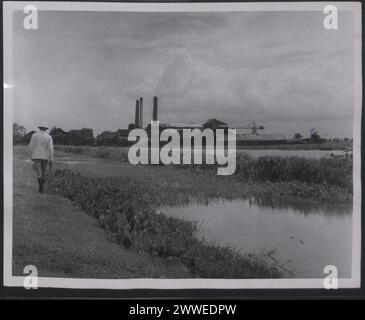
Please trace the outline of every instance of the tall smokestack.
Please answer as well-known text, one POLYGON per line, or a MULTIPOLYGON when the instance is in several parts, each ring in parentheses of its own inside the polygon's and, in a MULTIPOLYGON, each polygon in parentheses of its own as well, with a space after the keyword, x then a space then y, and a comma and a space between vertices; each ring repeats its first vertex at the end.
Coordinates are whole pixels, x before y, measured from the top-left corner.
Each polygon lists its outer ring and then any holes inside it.
POLYGON ((136 100, 135 115, 135 127, 138 128, 140 127, 140 117, 139 100, 136 100))
POLYGON ((158 98, 156 95, 153 99, 153 121, 157 121, 158 119, 158 98))
POLYGON ((143 97, 140 97, 139 102, 139 122, 140 128, 143 128, 143 97))

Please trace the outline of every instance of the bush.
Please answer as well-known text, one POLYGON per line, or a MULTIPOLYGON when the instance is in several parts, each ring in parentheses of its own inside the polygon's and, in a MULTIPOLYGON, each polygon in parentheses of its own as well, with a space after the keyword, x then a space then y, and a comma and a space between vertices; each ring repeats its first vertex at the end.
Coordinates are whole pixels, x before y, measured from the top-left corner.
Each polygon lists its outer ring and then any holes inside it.
MULTIPOLYGON (((333 186, 343 188, 352 193, 352 159, 347 157, 336 157, 315 159, 311 159, 300 157, 283 157, 265 156, 257 158, 253 158, 245 154, 243 155, 237 155, 235 176, 244 181, 251 182, 291 182, 295 181, 326 186, 333 186)), ((216 164, 212 165, 202 163, 201 165, 189 165, 175 166, 178 168, 191 170, 196 174, 201 174, 208 173, 215 174, 218 167, 216 164)))
POLYGON ((95 156, 99 158, 108 159, 111 157, 111 151, 108 149, 99 149, 98 151, 97 149, 95 156))
POLYGON ((147 201, 141 196, 145 192, 143 185, 137 183, 132 180, 123 179, 123 183, 116 178, 105 178, 85 177, 75 172, 65 169, 61 170, 57 169, 51 186, 54 192, 61 194, 80 206, 80 208, 97 219, 102 227, 108 231, 123 247, 137 251, 144 251, 152 255, 170 259, 176 259, 187 267, 190 272, 197 276, 203 277, 226 278, 277 278, 283 276, 278 266, 269 265, 264 258, 253 255, 243 255, 229 247, 219 247, 199 240, 194 236, 197 229, 196 223, 165 216, 150 208, 147 201))
POLYGON ((235 174, 244 180, 255 181, 268 181, 273 182, 296 181, 341 187, 346 189, 352 191, 352 160, 343 157, 333 158, 309 159, 297 157, 261 157, 257 159, 250 159, 245 157, 238 159, 236 172, 235 174))

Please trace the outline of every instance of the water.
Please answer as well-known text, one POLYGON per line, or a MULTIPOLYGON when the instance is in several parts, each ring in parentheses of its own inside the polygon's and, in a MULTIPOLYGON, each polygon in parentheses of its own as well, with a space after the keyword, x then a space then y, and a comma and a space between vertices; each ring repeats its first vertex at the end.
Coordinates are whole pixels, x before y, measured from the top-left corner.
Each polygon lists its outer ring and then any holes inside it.
MULTIPOLYGON (((90 161, 76 160, 71 160, 63 159, 59 158, 59 160, 52 161, 55 163, 70 164, 68 165, 79 164, 88 164, 89 162, 90 161)), ((32 163, 32 160, 28 159, 25 159, 27 160, 23 160, 28 163, 32 163)))
POLYGON ((289 157, 293 156, 318 159, 323 157, 328 158, 334 155, 345 155, 344 151, 340 150, 329 150, 331 151, 323 150, 285 150, 271 149, 263 150, 265 149, 249 150, 243 150, 237 149, 237 154, 243 154, 245 153, 255 158, 262 156, 276 156, 289 157))
POLYGON ((229 244, 237 248, 242 248, 244 252, 259 253, 263 251, 277 250, 273 256, 283 264, 289 262, 287 266, 294 269, 296 278, 324 278, 323 269, 326 265, 335 265, 338 269, 338 276, 344 278, 351 276, 352 209, 348 206, 338 206, 311 204, 295 199, 285 199, 275 202, 270 199, 252 199, 212 203, 208 205, 193 205, 185 207, 174 207, 166 208, 162 211, 167 215, 200 222, 201 226, 197 236, 221 244, 229 244))
MULTIPOLYGON (((291 150, 269 149, 237 149, 236 152, 237 155, 241 155, 246 154, 254 158, 257 158, 263 156, 275 156, 290 157, 294 156, 307 158, 311 159, 328 158, 332 156, 345 155, 345 152, 342 150, 291 150)), ((215 150, 197 149, 203 153, 215 154, 215 150)), ((190 154, 191 149, 184 149, 184 148, 180 151, 184 154, 190 154)), ((144 150, 152 150, 147 148, 143 149, 144 150)))

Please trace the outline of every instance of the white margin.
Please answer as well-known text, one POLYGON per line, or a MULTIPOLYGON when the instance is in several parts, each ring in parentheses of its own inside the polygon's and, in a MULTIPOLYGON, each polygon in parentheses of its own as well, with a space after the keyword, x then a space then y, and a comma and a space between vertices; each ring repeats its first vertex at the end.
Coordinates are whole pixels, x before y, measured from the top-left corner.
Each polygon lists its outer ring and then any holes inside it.
MULTIPOLYGON (((254 3, 101 3, 79 2, 46 2, 4 1, 3 6, 4 73, 3 81, 11 86, 4 89, 4 169, 4 286, 23 287, 24 276, 12 276, 12 214, 13 196, 12 191, 13 167, 12 125, 13 113, 13 68, 12 53, 13 47, 12 24, 12 15, 14 10, 23 10, 26 5, 31 4, 36 6, 39 10, 62 11, 114 11, 137 12, 201 12, 266 11, 323 11, 324 6, 330 4, 335 5, 339 11, 344 10, 353 11, 354 16, 354 111, 353 134, 353 228, 352 267, 351 278, 338 280, 339 288, 360 288, 361 236, 361 140, 362 85, 361 48, 361 2, 282 2, 272 3, 268 2, 254 3)), ((72 278, 38 277, 38 287, 100 289, 136 289, 140 288, 167 289, 206 288, 213 289, 233 289, 316 288, 323 288, 323 279, 161 279, 84 279, 72 278)))

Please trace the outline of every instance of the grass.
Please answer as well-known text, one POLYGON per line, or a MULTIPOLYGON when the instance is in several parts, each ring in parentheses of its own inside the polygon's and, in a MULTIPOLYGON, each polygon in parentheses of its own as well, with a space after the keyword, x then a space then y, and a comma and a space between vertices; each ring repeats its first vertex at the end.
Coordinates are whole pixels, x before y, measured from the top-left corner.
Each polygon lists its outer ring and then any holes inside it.
MULTIPOLYGON (((241 181, 250 185, 252 194, 262 193, 261 194, 267 193, 273 196, 279 195, 296 196, 308 198, 341 203, 351 202, 352 198, 352 157, 338 156, 329 158, 309 159, 298 157, 279 157, 267 156, 255 158, 245 155, 238 155, 237 160, 236 169, 233 179, 241 181)), ((180 169, 189 170, 197 175, 202 176, 206 174, 215 175, 217 167, 216 165, 188 165, 180 166, 180 169)))
MULTIPOLYGON (((138 165, 130 165, 125 159, 127 149, 110 147, 104 148, 62 146, 55 149, 55 168, 65 168, 70 166, 56 162, 62 157, 86 161, 88 165, 74 165, 73 168, 85 176, 96 177, 110 177, 131 178, 146 186, 146 192, 149 196, 150 203, 157 206, 165 204, 170 206, 188 204, 192 202, 205 202, 213 198, 233 199, 268 196, 273 198, 292 197, 299 197, 311 202, 318 201, 325 203, 348 204, 352 203, 352 158, 334 157, 326 159, 308 159, 292 157, 263 157, 254 159, 244 155, 238 157, 236 175, 228 176, 216 176, 216 166, 208 165, 185 166, 179 165, 160 166, 138 165), (105 150, 111 153, 111 158, 97 158, 98 150, 105 150), (123 161, 119 161, 122 156, 123 161)), ((27 150, 23 147, 16 147, 16 153, 27 159, 27 150)))
MULTIPOLYGON (((73 179, 67 179, 62 181, 74 181, 77 191, 71 197, 67 196, 72 202, 57 195, 39 195, 36 191, 34 173, 24 161, 27 157, 27 149, 15 147, 14 172, 15 197, 14 202, 14 274, 21 275, 25 265, 33 264, 38 267, 40 276, 53 276, 98 278, 159 277, 175 278, 198 277, 242 277, 246 278, 263 277, 278 277, 282 275, 279 266, 267 263, 264 255, 260 256, 253 254, 244 256, 227 247, 220 247, 199 241, 192 235, 195 231, 194 223, 189 223, 176 219, 171 219, 155 213, 153 207, 157 207, 162 203, 168 203, 168 197, 175 201, 181 187, 186 190, 191 182, 185 172, 177 173, 174 168, 160 167, 135 167, 127 163, 98 161, 85 165, 76 165, 75 170, 84 172, 85 176, 81 178, 78 172, 72 172, 73 179), (134 194, 138 197, 133 202, 133 210, 145 208, 150 224, 145 228, 152 228, 153 232, 137 232, 145 221, 136 228, 131 228, 133 223, 128 222, 126 211, 118 216, 106 204, 113 206, 122 198, 120 193, 113 192, 108 195, 104 190, 100 189, 100 179, 112 180, 123 185, 122 195, 134 194), (90 181, 96 181, 97 191, 101 197, 109 196, 102 201, 94 194, 88 198, 80 189, 85 188, 90 191, 90 181), (156 170, 163 174, 169 181, 159 181, 159 187, 150 195, 148 191, 153 185, 156 175, 156 170), (155 196, 164 188, 172 192, 162 197, 155 196), (174 180, 173 189, 165 186, 174 180), (98 215, 94 212, 96 202, 98 215), (149 202, 153 197, 156 201, 149 202), (86 215, 85 210, 91 215, 86 215)), ((181 202, 185 204, 192 193, 182 194, 181 202)), ((128 201, 123 201, 123 205, 129 210, 128 201)), ((211 189, 204 197, 214 195, 211 189)), ((66 154, 56 151, 56 157, 66 154)), ((139 215, 133 214, 133 221, 139 215)), ((63 165, 55 163, 56 168, 63 165)))
POLYGON ((321 143, 314 143, 294 144, 272 145, 260 145, 254 146, 256 145, 239 146, 239 149, 270 150, 268 149, 289 150, 345 150, 353 150, 353 144, 351 140, 332 140, 321 143))
MULTIPOLYGON (((110 237, 130 253, 142 252, 147 257, 161 259, 163 265, 172 265, 170 273, 200 276, 205 277, 236 276, 253 277, 259 274, 262 277, 280 276, 280 266, 267 265, 264 257, 252 255, 242 256, 230 248, 222 248, 206 243, 199 242, 191 235, 195 233, 194 225, 172 220, 157 220, 166 218, 156 217, 155 209, 165 206, 172 206, 188 204, 193 202, 204 203, 212 199, 269 198, 273 201, 289 197, 299 197, 300 201, 330 204, 350 204, 352 200, 352 162, 350 158, 311 159, 266 157, 255 159, 247 157, 240 157, 237 162, 237 172, 231 176, 217 176, 215 166, 155 166, 143 165, 133 166, 126 161, 127 149, 109 147, 103 148, 87 147, 55 146, 55 168, 61 171, 71 166, 58 161, 62 158, 87 160, 87 164, 76 164, 71 167, 73 176, 67 170, 67 180, 72 184, 69 188, 57 190, 98 220, 98 225, 104 227, 110 237), (143 227, 144 222, 152 224, 152 231, 145 234, 138 228, 134 230, 127 218, 129 209, 133 218, 146 215, 138 225, 143 227), (100 203, 110 203, 109 207, 95 207, 96 191, 94 184, 98 180, 100 196, 109 200, 100 203), (92 193, 74 191, 91 185, 92 193), (129 196, 130 200, 124 199, 118 190, 129 196), (184 231, 170 232, 172 226, 184 231), (181 255, 181 251, 188 251, 188 255, 181 255), (119 206, 123 207, 121 215, 119 206), (158 229, 159 224, 165 226, 158 229), (110 184, 116 187, 110 189, 110 184), (222 262, 216 264, 217 259, 222 262)), ((14 147, 15 153, 19 158, 25 159, 29 156, 25 147, 14 147)), ((17 247, 19 253, 30 251, 36 256, 33 252, 45 239, 36 244, 33 249, 17 247)), ((67 201, 59 207, 68 209, 69 203, 67 201)), ((62 175, 58 174, 56 183, 60 183, 62 175)), ((21 242, 23 246, 28 240, 25 238, 21 242)), ((71 255, 65 261, 73 261, 71 255)), ((53 233, 57 234, 56 230, 52 228, 53 233)), ((160 271, 167 275, 168 271, 160 271)))
MULTIPOLYGON (((239 150, 269 150, 273 149, 278 150, 320 150, 324 151, 339 150, 349 151, 353 149, 353 144, 351 140, 332 140, 321 143, 315 143, 293 144, 271 145, 241 145, 236 148, 239 150)), ((126 150, 126 148, 119 147, 103 146, 96 147, 88 146, 80 146, 62 145, 58 145, 54 147, 58 150, 75 153, 86 154, 90 154, 98 152, 92 150, 110 150, 112 155, 118 156, 121 152, 117 150, 126 150)))
POLYGON ((168 166, 130 165, 127 161, 127 149, 110 147, 105 148, 60 146, 56 151, 56 157, 73 155, 90 161, 93 165, 74 167, 84 175, 104 177, 132 177, 142 183, 150 186, 149 190, 154 196, 153 202, 169 202, 167 205, 186 204, 192 201, 203 202, 207 199, 219 197, 226 199, 246 198, 252 196, 260 197, 264 196, 277 197, 300 197, 312 201, 350 204, 352 200, 352 158, 336 156, 331 158, 309 159, 297 157, 275 157, 265 156, 258 158, 252 158, 244 154, 237 156, 237 170, 233 176, 216 176, 217 167, 213 165, 188 165, 168 166), (104 152, 110 155, 108 159, 104 156, 98 161, 99 152, 104 152))
POLYGON ((106 147, 102 146, 98 147, 84 146, 72 146, 56 145, 54 148, 56 152, 63 154, 71 153, 77 155, 84 155, 103 159, 116 160, 127 160, 127 149, 118 147, 106 147))
POLYGON ((61 196, 48 194, 40 195, 37 191, 35 175, 29 164, 15 157, 14 164, 13 247, 13 275, 23 276, 23 268, 30 264, 35 265, 38 269, 39 276, 75 277, 84 278, 186 278, 193 277, 184 266, 173 261, 167 261, 158 257, 154 257, 146 253, 137 253, 120 247, 98 224, 96 220, 86 214, 77 207, 73 206, 71 202, 61 196))
POLYGON ((284 275, 279 265, 271 263, 264 255, 260 256, 253 254, 242 254, 231 247, 221 247, 195 238, 196 224, 156 213, 151 207, 150 198, 140 196, 146 194, 145 186, 132 179, 86 177, 75 171, 64 169, 55 171, 55 178, 52 188, 55 192, 61 194, 79 206, 83 210, 98 220, 100 224, 122 247, 139 252, 146 252, 152 255, 164 258, 168 261, 176 261, 184 265, 195 277, 220 278, 278 278, 284 275))

